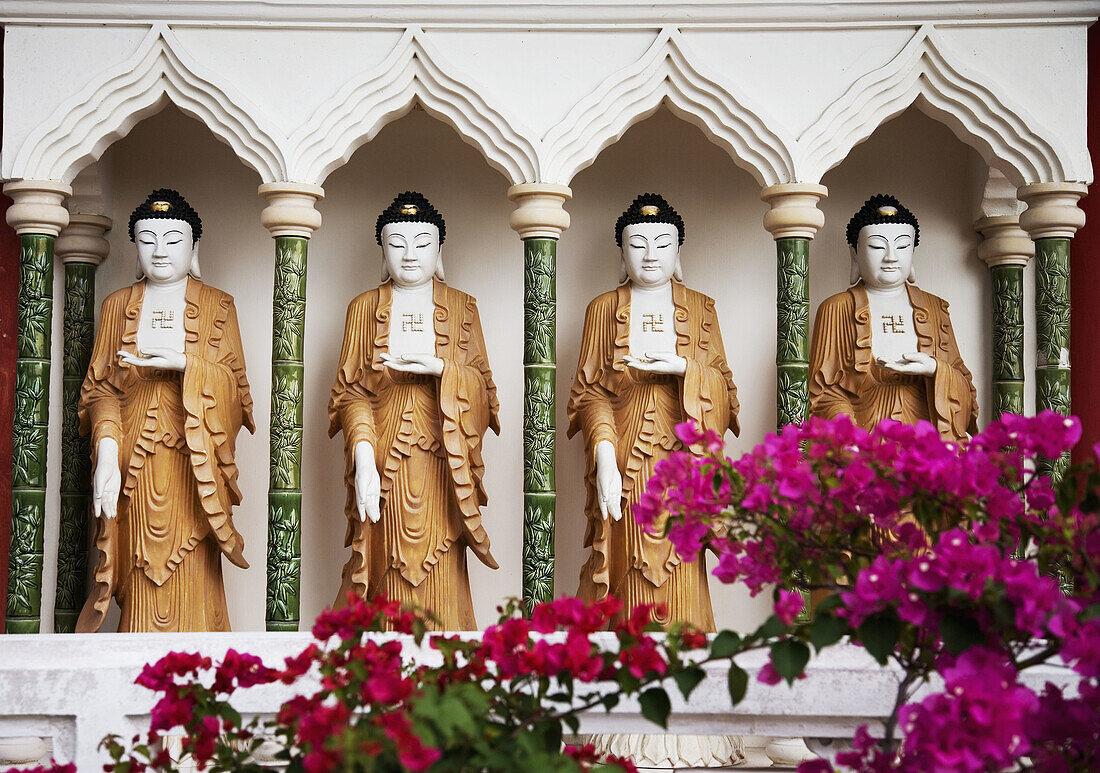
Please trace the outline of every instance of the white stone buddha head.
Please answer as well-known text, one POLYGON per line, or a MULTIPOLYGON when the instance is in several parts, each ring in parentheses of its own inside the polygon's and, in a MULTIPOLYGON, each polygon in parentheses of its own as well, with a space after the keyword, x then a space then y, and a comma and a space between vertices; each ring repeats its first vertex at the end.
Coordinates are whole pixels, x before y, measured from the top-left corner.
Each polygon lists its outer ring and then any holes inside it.
POLYGON ((383 250, 382 281, 392 280, 396 286, 404 288, 418 287, 437 279, 445 282, 441 247, 445 237, 445 223, 441 215, 423 195, 413 192, 407 192, 400 195, 380 214, 376 224, 376 239, 383 250))
POLYGON ((198 260, 198 242, 202 232, 201 218, 179 193, 170 189, 156 189, 131 214, 129 225, 130 237, 137 247, 137 277, 155 285, 173 284, 187 277, 202 278, 198 260))
POLYGON ((679 250, 684 238, 684 226, 682 218, 660 195, 647 193, 638 196, 627 210, 621 215, 616 224, 616 239, 621 251, 620 283, 630 282, 632 286, 644 288, 662 287, 671 280, 682 281, 683 276, 679 250))
POLYGON ((898 290, 908 282, 915 282, 913 262, 914 253, 919 240, 919 226, 914 215, 892 196, 880 194, 870 198, 848 223, 847 235, 852 263, 850 279, 851 285, 862 280, 865 286, 873 290, 888 291, 898 290))

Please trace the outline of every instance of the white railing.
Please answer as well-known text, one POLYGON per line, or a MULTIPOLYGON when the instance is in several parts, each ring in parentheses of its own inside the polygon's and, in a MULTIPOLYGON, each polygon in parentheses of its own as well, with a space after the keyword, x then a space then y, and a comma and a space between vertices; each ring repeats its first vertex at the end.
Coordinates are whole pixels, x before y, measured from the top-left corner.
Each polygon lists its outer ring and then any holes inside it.
MULTIPOLYGON (((281 665, 286 656, 299 653, 311 639, 308 633, 237 632, 180 634, 9 635, 0 637, 0 769, 52 755, 60 761, 75 762, 80 773, 100 770, 107 757, 96 750, 100 740, 110 732, 127 738, 147 729, 154 693, 133 683, 143 665, 171 651, 199 651, 217 660, 230 648, 255 654, 271 665, 281 665)), ((880 721, 891 712, 897 685, 896 672, 879 667, 862 648, 842 644, 829 649, 812 661, 805 677, 792 687, 763 685, 754 678, 767 659, 764 652, 751 652, 737 659, 751 676, 747 696, 736 708, 730 705, 724 669, 714 663, 688 703, 683 701, 673 686, 669 691, 673 706, 669 733, 805 738, 812 749, 828 749, 821 741, 850 738, 858 725, 880 721)), ((581 733, 647 733, 662 732, 642 718, 636 701, 624 701, 608 714, 601 709, 583 715, 581 733)), ((315 685, 301 683, 293 687, 278 684, 244 690, 233 703, 245 716, 271 716, 287 698, 315 685)), ((1024 672, 1024 682, 1037 690, 1048 680, 1063 685, 1077 682, 1067 669, 1045 666, 1024 672)), ((423 663, 439 663, 440 652, 408 642, 405 657, 423 663)))

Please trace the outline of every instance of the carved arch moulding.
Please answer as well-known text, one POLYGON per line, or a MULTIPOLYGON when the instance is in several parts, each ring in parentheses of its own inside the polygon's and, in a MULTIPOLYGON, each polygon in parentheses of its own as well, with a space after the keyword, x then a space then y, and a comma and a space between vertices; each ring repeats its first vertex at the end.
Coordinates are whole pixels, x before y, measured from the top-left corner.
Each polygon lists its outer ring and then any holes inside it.
POLYGON ((320 185, 332 171, 346 163, 357 148, 371 139, 389 122, 405 115, 417 102, 429 113, 452 126, 466 142, 479 150, 489 164, 507 177, 511 184, 540 181, 537 142, 529 139, 517 129, 500 108, 490 105, 481 94, 478 86, 450 68, 430 45, 421 29, 409 28, 382 64, 350 79, 340 90, 318 107, 308 122, 290 137, 291 156, 289 179, 306 181, 320 185))
POLYGON ((881 125, 914 104, 929 116, 947 126, 962 141, 976 149, 990 166, 1001 170, 1016 187, 1036 182, 1065 181, 1092 182, 1091 168, 1080 168, 1076 158, 1052 129, 1000 94, 994 81, 954 61, 933 25, 922 26, 893 60, 857 79, 799 138, 798 174, 802 181, 817 182, 881 125))
POLYGON ((709 139, 728 153, 737 165, 749 172, 761 186, 791 181, 795 172, 792 154, 793 138, 761 109, 742 96, 735 95, 694 65, 679 31, 664 28, 640 59, 610 75, 575 105, 559 123, 548 131, 543 144, 546 161, 544 168, 547 181, 568 184, 574 175, 591 164, 602 150, 616 141, 633 125, 665 105, 674 113, 699 127, 709 139))
MULTIPOLYGON (((932 23, 919 28, 888 62, 840 86, 839 95, 798 136, 782 124, 782 116, 737 90, 738 73, 709 66, 692 50, 678 26, 654 28, 652 42, 633 62, 605 74, 547 129, 534 132, 515 118, 523 112, 490 84, 469 76, 433 46, 432 33, 416 26, 395 28, 401 37, 381 62, 331 84, 317 83, 328 97, 285 129, 272 120, 274 106, 242 94, 232 78, 188 52, 167 24, 155 23, 126 61, 102 71, 13 146, 4 147, 3 178, 69 181, 138 123, 170 102, 203 123, 265 182, 322 183, 386 125, 418 105, 450 126, 512 184, 535 182, 570 185, 573 177, 635 124, 663 106, 697 127, 763 186, 792 182, 816 183, 883 123, 913 104, 949 128, 1018 186, 1035 182, 1092 181, 1087 153, 1062 139, 1059 128, 1033 118, 1038 111, 1012 101, 1009 87, 962 64, 932 23)), ((752 32, 731 29, 731 37, 752 32)))
POLYGON ((160 111, 168 100, 203 123, 266 182, 283 179, 285 164, 278 137, 260 108, 190 56, 165 24, 154 25, 130 58, 107 71, 74 96, 62 103, 39 127, 31 132, 12 156, 10 165, 5 155, 4 178, 14 179, 59 179, 70 183, 84 167, 98 159, 111 144, 125 136, 143 119, 160 111))

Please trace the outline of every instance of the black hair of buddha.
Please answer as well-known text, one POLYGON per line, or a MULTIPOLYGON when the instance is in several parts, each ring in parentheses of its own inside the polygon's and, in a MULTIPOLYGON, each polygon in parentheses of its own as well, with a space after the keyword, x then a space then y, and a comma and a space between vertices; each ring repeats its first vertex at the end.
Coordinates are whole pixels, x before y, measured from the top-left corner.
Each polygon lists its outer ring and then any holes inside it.
POLYGON ((846 241, 853 249, 857 246, 859 233, 865 226, 889 223, 899 223, 911 225, 914 229, 914 247, 919 244, 919 226, 916 216, 907 208, 900 203, 896 197, 886 194, 877 194, 870 197, 852 217, 848 223, 846 230, 846 241), (882 210, 889 212, 890 208, 894 210, 895 214, 884 214, 882 210))
POLYGON ((615 223, 615 237, 617 246, 622 247, 622 234, 625 227, 640 223, 665 223, 675 226, 678 232, 679 240, 679 246, 683 244, 685 236, 685 227, 683 219, 676 211, 660 194, 650 193, 645 193, 636 197, 632 204, 625 210, 615 223), (654 214, 643 214, 642 209, 646 207, 655 207, 658 211, 654 214))
POLYGON ((380 247, 382 243, 382 231, 385 225, 397 222, 421 222, 434 225, 438 228, 439 236, 439 243, 441 247, 445 239, 446 230, 444 218, 425 196, 417 192, 407 191, 394 198, 392 202, 378 217, 376 224, 376 240, 380 247))
POLYGON ((172 189, 164 188, 158 188, 150 193, 145 200, 131 213, 129 221, 129 237, 131 241, 135 242, 135 223, 140 220, 151 219, 173 219, 187 222, 192 228, 193 243, 200 240, 202 232, 202 222, 198 214, 180 193, 172 189))

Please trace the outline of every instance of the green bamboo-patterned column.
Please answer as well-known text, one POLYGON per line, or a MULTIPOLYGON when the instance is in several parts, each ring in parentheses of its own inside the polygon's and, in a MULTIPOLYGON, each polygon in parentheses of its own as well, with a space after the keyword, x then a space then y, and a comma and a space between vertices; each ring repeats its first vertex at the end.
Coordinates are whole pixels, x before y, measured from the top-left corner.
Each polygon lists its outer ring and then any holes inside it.
MULTIPOLYGON (((818 202, 827 197, 827 187, 815 184, 781 184, 764 188, 760 198, 771 206, 764 218, 764 226, 776 241, 777 258, 776 405, 776 425, 779 430, 789 424, 802 424, 809 416, 809 244, 824 223, 824 215, 817 207, 818 202)), ((796 577, 791 584, 800 589, 804 605, 800 621, 808 622, 812 618, 811 596, 796 577)))
POLYGON ((777 377, 776 405, 777 409, 777 428, 781 429, 788 424, 801 424, 808 416, 809 328, 809 238, 783 238, 777 240, 777 351, 776 355, 777 377))
POLYGON ((1023 291, 1024 269, 1034 253, 1034 245, 1027 233, 1021 229, 1018 215, 1001 215, 982 218, 975 223, 975 229, 985 237, 978 247, 978 257, 989 266, 992 294, 992 387, 993 402, 991 419, 996 419, 1005 413, 1024 414, 1024 337, 1023 291))
POLYGON ((7 221, 21 237, 21 251, 18 301, 17 354, 14 408, 12 482, 12 521, 5 629, 9 633, 38 633, 40 628, 44 529, 46 514, 47 437, 49 419, 49 409, 53 296, 53 251, 55 238, 68 221, 68 213, 62 204, 72 189, 57 181, 20 181, 4 185, 4 192, 15 201, 7 212, 7 221))
POLYGON ((780 429, 790 423, 800 424, 808 417, 809 325, 809 244, 824 222, 824 215, 817 207, 818 202, 827 196, 827 188, 816 184, 781 184, 764 188, 760 197, 771 206, 764 218, 764 225, 776 241, 777 257, 777 353, 776 425, 780 429))
POLYGON ((109 253, 109 243, 103 236, 111 227, 111 219, 98 215, 74 214, 56 241, 55 255, 65 269, 63 340, 63 376, 61 486, 61 501, 58 543, 54 627, 55 633, 72 633, 84 602, 87 565, 91 479, 90 437, 80 435, 77 414, 80 389, 87 370, 94 341, 95 269, 109 253))
POLYGON ((301 542, 302 507, 301 477, 304 380, 304 343, 306 300, 306 274, 308 239, 321 223, 321 216, 313 206, 324 194, 319 186, 290 183, 271 183, 259 186, 259 195, 268 200, 260 220, 275 239, 275 262, 273 292, 271 409, 270 418, 270 469, 268 503, 268 525, 266 627, 268 631, 298 631, 300 618, 301 542))
MULTIPOLYGON (((1029 205, 1020 218, 1021 225, 1035 242, 1036 268, 1035 310, 1037 343, 1036 362, 1036 411, 1053 410, 1067 417, 1071 411, 1070 386, 1070 241, 1078 229, 1084 225, 1084 213, 1076 204, 1087 193, 1087 187, 1077 183, 1042 183, 1019 188, 1018 197, 1029 205)), ((1058 480, 1069 463, 1069 453, 1059 458, 1040 461, 1039 471, 1058 480)))
POLYGON ((524 242, 524 334, 523 517, 522 596, 528 612, 538 603, 552 600, 554 593, 554 542, 556 495, 555 484, 556 270, 556 241, 570 222, 562 204, 572 196, 568 187, 542 184, 525 184, 511 187, 508 196, 518 207, 509 220, 511 227, 519 233, 524 242))

